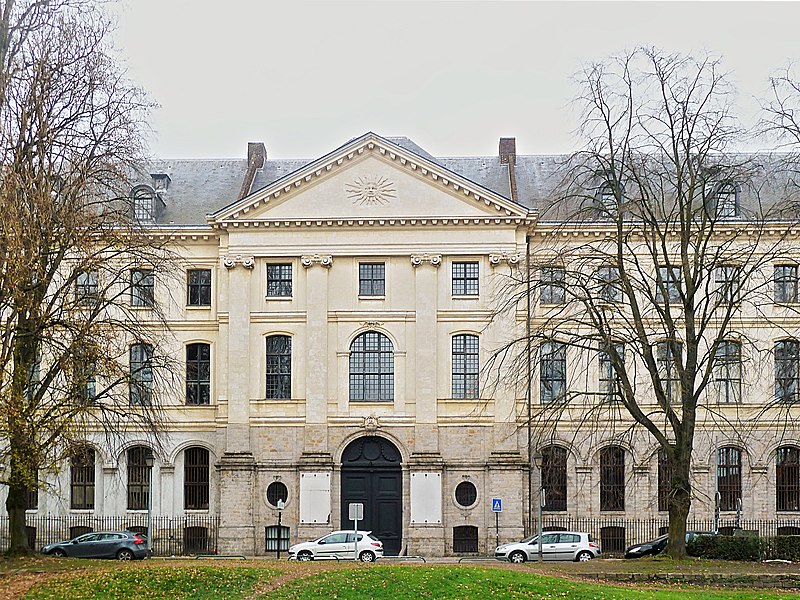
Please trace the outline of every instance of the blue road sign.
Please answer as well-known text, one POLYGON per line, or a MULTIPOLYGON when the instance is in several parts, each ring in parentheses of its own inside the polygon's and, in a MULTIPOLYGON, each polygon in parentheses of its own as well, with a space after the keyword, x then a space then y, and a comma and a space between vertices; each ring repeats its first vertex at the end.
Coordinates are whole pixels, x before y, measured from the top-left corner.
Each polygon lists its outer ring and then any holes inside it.
POLYGON ((502 502, 501 498, 493 498, 492 501, 492 512, 502 512, 502 502))

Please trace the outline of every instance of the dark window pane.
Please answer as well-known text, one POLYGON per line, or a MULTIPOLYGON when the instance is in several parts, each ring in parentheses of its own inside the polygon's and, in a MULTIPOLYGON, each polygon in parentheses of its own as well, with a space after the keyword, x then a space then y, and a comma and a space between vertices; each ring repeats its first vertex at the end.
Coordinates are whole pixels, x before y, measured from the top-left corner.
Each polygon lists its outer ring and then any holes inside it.
POLYGON ((783 402, 797 402, 800 388, 800 343, 795 340, 781 340, 775 344, 774 356, 775 366, 775 395, 777 400, 783 402))
POLYGON ((131 296, 131 306, 152 307, 154 303, 154 275, 152 270, 135 269, 131 271, 131 282, 130 286, 131 296))
POLYGON ((190 405, 208 404, 210 400, 210 345, 203 343, 195 343, 186 346, 186 403, 190 405))
POLYGON ((266 343, 266 399, 291 399, 291 337, 283 335, 267 336, 266 343))
POLYGON ((188 305, 193 306, 211 306, 211 270, 207 269, 188 270, 187 277, 188 289, 187 291, 188 305))
POLYGON ((671 477, 672 471, 670 466, 667 461, 667 456, 664 450, 659 450, 658 455, 658 510, 663 512, 668 510, 668 500, 671 489, 671 477))
POLYGON ((796 303, 798 300, 798 265, 776 265, 774 268, 774 301, 777 303, 796 303))
POLYGON ((479 341, 478 336, 467 334, 459 334, 452 337, 452 398, 479 398, 478 384, 479 380, 479 341))
POLYGON ((70 505, 72 509, 94 509, 95 477, 95 452, 91 448, 83 447, 74 451, 70 462, 71 496, 71 500, 70 505))
POLYGON ((741 450, 731 447, 717 449, 717 490, 719 494, 720 510, 725 511, 735 511, 742 496, 741 467, 741 450))
POLYGON ((359 266, 359 296, 385 296, 385 267, 384 263, 361 263, 359 266))
POLYGON ((267 297, 292 297, 292 264, 267 264, 267 297))
POLYGON ((152 452, 150 448, 139 446, 128 449, 127 454, 127 466, 128 470, 127 485, 127 493, 128 499, 127 506, 129 510, 146 510, 148 507, 148 500, 150 488, 150 483, 151 467, 147 466, 148 457, 152 457, 152 452))
POLYGON ((622 448, 615 446, 610 446, 600 450, 600 510, 605 511, 625 511, 625 454, 622 448))
POLYGON ((209 506, 209 452, 205 448, 193 447, 186 450, 184 456, 184 509, 207 510, 209 506))
POLYGON ((566 345, 557 341, 542 342, 540 360, 540 402, 544 404, 554 402, 563 399, 566 392, 566 345))
POLYGON ((473 505, 477 499, 477 490, 475 486, 472 482, 465 481, 458 484, 455 491, 456 502, 463 507, 468 507, 473 505))
POLYGON ((153 380, 153 371, 152 362, 153 348, 148 344, 141 343, 130 346, 130 403, 133 405, 148 405, 152 402, 153 380))
POLYGON ((544 494, 544 504, 542 509, 546 511, 562 511, 567 510, 567 452, 563 447, 551 446, 542 449, 542 460, 541 481, 544 494))
POLYGON ((384 335, 378 332, 370 331, 361 334, 352 342, 350 352, 350 401, 393 401, 393 384, 394 378, 393 365, 393 348, 389 339, 384 335))
POLYGON ((565 269, 561 267, 545 267, 541 269, 540 294, 540 304, 545 305, 556 305, 565 303, 565 269))
POLYGON ((453 263, 452 272, 452 295, 478 295, 479 291, 479 264, 474 260, 469 262, 457 262, 453 263))
POLYGON ((782 447, 777 450, 776 471, 776 511, 800 511, 800 449, 793 447, 782 447))

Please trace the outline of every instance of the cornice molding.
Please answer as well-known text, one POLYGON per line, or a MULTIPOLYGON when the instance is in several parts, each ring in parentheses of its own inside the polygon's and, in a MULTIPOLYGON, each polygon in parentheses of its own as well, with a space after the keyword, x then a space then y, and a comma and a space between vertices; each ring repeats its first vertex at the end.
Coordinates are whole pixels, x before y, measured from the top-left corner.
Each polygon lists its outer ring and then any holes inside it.
POLYGON ((427 217, 366 218, 298 219, 269 219, 224 221, 215 224, 214 228, 226 230, 239 228, 243 229, 254 228, 323 227, 354 227, 377 226, 458 226, 503 225, 521 225, 530 226, 536 223, 535 219, 518 217, 427 217))

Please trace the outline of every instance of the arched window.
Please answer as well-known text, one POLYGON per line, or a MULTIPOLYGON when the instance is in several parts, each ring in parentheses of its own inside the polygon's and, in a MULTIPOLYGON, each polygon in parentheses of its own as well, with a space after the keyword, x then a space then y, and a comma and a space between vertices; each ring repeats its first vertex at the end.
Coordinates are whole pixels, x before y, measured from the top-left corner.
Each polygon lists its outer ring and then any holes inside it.
POLYGON ((71 456, 70 465, 70 479, 71 483, 70 496, 70 509, 93 509, 95 502, 95 451, 85 445, 76 449, 71 456))
POLYGON ((732 447, 725 447, 717 449, 717 490, 719 494, 719 508, 723 511, 733 511, 737 509, 737 503, 741 500, 742 494, 742 485, 741 452, 738 448, 732 447))
POLYGON ((658 452, 658 511, 668 511, 668 500, 671 489, 671 479, 672 469, 668 462, 666 453, 662 448, 658 452))
POLYGON ((788 446, 777 449, 776 458, 776 511, 800 511, 800 448, 788 446))
POLYGON ((266 399, 291 399, 291 337, 284 335, 273 335, 266 338, 266 399))
POLYGON ((207 510, 209 506, 209 451, 201 447, 190 447, 184 453, 184 508, 188 510, 207 510))
POLYGON ((392 344, 388 337, 377 331, 368 331, 357 336, 352 343, 350 349, 350 376, 349 385, 351 401, 394 401, 394 357, 392 344))
POLYGON ((452 337, 452 398, 479 398, 479 339, 477 335, 459 334, 452 337))
POLYGON ((796 402, 800 393, 800 343, 793 339, 776 341, 774 353, 775 369, 775 399, 782 402, 796 402))
POLYGON ((148 501, 150 490, 153 455, 151 449, 143 446, 136 446, 128 450, 127 455, 127 482, 128 510, 146 510, 148 507, 148 501))
POLYGON ((550 446, 542 449, 542 468, 541 472, 542 482, 542 489, 544 493, 544 500, 543 511, 567 511, 567 450, 557 446, 550 446))
POLYGON ((186 403, 189 405, 206 405, 210 404, 210 372, 211 368, 210 357, 210 345, 206 343, 195 343, 186 345, 186 403))
POLYGON ((598 187, 595 193, 595 198, 600 209, 608 214, 612 215, 616 214, 619 206, 625 202, 625 184, 621 181, 614 181, 608 178, 598 187))
POLYGON ((600 511, 625 511, 625 452, 623 448, 616 446, 607 446, 600 451, 600 511))
POLYGON ((144 343, 138 343, 130 346, 130 403, 133 405, 147 405, 151 404, 153 387, 153 370, 152 366, 153 348, 151 345, 144 343))

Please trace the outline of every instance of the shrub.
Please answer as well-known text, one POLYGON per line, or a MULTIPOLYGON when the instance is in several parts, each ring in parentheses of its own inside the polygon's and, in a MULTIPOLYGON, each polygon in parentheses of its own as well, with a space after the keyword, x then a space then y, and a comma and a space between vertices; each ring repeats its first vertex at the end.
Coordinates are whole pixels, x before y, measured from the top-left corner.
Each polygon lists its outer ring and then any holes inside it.
POLYGON ((762 540, 762 557, 765 559, 775 559, 790 560, 794 562, 800 561, 800 536, 792 535, 794 536, 779 536, 772 538, 767 538, 762 540))
POLYGON ((731 560, 754 561, 769 559, 778 559, 794 561, 800 561, 800 536, 780 536, 769 538, 738 536, 697 536, 687 544, 687 552, 692 556, 712 559, 731 560))

